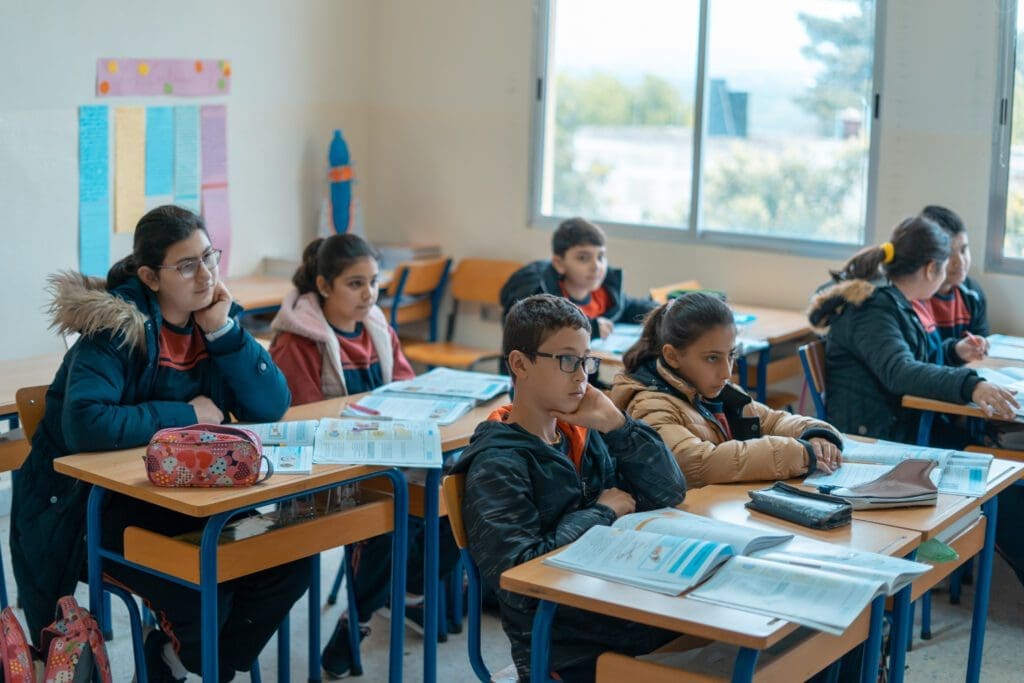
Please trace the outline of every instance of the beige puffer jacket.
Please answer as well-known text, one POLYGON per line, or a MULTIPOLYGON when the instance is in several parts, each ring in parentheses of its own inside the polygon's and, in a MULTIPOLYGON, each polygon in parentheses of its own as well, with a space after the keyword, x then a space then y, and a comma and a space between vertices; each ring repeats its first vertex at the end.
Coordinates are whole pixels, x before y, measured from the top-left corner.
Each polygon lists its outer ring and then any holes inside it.
POLYGON ((610 396, 619 408, 655 428, 675 457, 686 478, 688 488, 698 488, 709 484, 787 479, 808 473, 812 450, 806 439, 817 437, 825 438, 841 447, 842 439, 840 433, 823 421, 772 409, 753 400, 738 387, 729 383, 716 400, 724 402, 734 439, 727 439, 723 429, 710 413, 696 406, 697 390, 659 360, 644 365, 632 375, 617 374, 610 396))

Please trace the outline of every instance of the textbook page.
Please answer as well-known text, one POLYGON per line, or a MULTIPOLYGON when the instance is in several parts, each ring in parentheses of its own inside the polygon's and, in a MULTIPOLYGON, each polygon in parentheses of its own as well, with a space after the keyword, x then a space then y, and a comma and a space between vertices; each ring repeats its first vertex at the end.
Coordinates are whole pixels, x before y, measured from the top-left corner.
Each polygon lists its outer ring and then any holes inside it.
POLYGON ((892 595, 921 575, 930 570, 930 565, 895 557, 869 552, 856 550, 831 544, 817 542, 809 539, 810 543, 794 547, 784 546, 763 551, 755 554, 758 558, 837 573, 857 576, 872 581, 881 581, 887 595, 892 595))
POLYGON ((581 537, 556 554, 543 560, 545 564, 669 595, 678 595, 697 583, 733 554, 733 550, 725 544, 662 534, 600 526, 593 526, 581 537))
POLYGON ((989 335, 988 340, 990 345, 988 353, 989 357, 1007 359, 1020 361, 1024 361, 1024 338, 999 334, 989 335))
POLYGON ((429 468, 441 468, 443 460, 439 426, 434 422, 395 420, 381 420, 370 417, 357 419, 323 419, 319 421, 313 457, 313 463, 389 466, 429 468))
POLYGON ((442 425, 450 425, 474 408, 474 402, 470 400, 435 398, 427 396, 415 396, 390 393, 364 395, 356 404, 349 403, 343 412, 343 416, 364 418, 377 416, 402 419, 432 421, 442 425))
MULTIPOLYGON (((999 370, 985 367, 977 369, 977 373, 985 380, 1016 393, 1016 398, 1021 405, 1014 410, 1018 417, 1024 416, 1024 368, 1010 367, 999 368, 999 370)), ((977 407, 973 401, 970 405, 977 407)))
POLYGON ((734 557, 724 565, 706 582, 688 594, 688 598, 769 616, 773 616, 836 635, 843 633, 877 594, 883 594, 882 582, 810 568, 747 557, 734 557))
POLYGON ((591 351, 598 351, 611 354, 623 354, 638 341, 642 333, 643 326, 638 324, 616 323, 608 337, 602 339, 598 338, 591 340, 591 351))
POLYGON ((469 399, 479 403, 488 401, 508 391, 510 387, 510 378, 506 376, 477 372, 454 370, 447 368, 436 368, 411 380, 393 382, 376 389, 374 393, 383 393, 387 392, 423 395, 436 397, 469 399))
POLYGON ((792 534, 771 532, 738 525, 697 515, 673 508, 664 508, 653 511, 627 514, 621 517, 613 524, 614 528, 641 530, 648 532, 673 535, 725 544, 730 546, 736 554, 746 554, 782 543, 793 538, 792 534))
POLYGON ((308 474, 312 471, 314 443, 318 420, 304 420, 243 425, 259 436, 263 447, 262 452, 272 463, 275 474, 308 474))

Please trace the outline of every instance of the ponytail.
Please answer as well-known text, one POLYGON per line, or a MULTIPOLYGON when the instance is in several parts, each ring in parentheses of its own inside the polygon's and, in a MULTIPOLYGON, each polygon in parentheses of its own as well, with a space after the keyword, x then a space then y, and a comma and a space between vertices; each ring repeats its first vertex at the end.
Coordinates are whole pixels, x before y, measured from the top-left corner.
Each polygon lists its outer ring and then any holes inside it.
POLYGON ((123 284, 137 275, 137 267, 133 254, 130 254, 112 265, 107 274, 107 290, 111 290, 123 284))
POLYGON ((330 284, 339 275, 356 262, 364 258, 376 258, 376 253, 369 243, 357 235, 348 233, 332 235, 326 238, 318 238, 309 243, 303 251, 302 262, 291 279, 300 295, 315 291, 322 302, 323 298, 317 285, 317 278, 322 277, 330 284))
POLYGON ((666 344, 683 351, 707 332, 715 327, 735 324, 733 313, 723 299, 713 294, 699 291, 687 293, 660 306, 649 313, 645 319, 640 339, 624 354, 623 361, 627 375, 633 373, 645 362, 661 356, 661 350, 666 344))
POLYGON ((945 262, 951 255, 951 243, 949 235, 932 220, 922 215, 905 219, 893 231, 890 241, 878 246, 867 247, 856 254, 838 271, 829 271, 836 282, 853 279, 870 280, 885 276, 891 280, 905 277, 914 273, 931 262, 945 262))

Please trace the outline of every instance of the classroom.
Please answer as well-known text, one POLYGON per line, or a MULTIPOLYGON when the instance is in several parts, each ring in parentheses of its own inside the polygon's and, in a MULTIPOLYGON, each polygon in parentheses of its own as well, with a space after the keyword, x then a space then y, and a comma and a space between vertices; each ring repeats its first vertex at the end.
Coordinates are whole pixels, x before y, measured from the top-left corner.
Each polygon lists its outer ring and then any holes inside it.
MULTIPOLYGON (((774 410, 820 418, 796 348, 815 339, 806 316, 812 297, 859 249, 881 245, 883 264, 891 264, 895 227, 932 204, 954 209, 970 234, 971 280, 983 290, 990 333, 1024 338, 1024 158, 1015 125, 1024 126, 1014 59, 1024 22, 1020 0, 792 0, 770 3, 741 0, 305 0, 50 3, 10 0, 0 4, 0 54, 10 66, 0 102, 0 202, 5 218, 0 290, 7 294, 0 359, 0 545, 10 604, 19 593, 9 539, 15 531, 13 473, 29 452, 13 391, 52 383, 73 340, 52 327, 52 274, 85 269, 84 112, 109 114, 104 224, 89 236, 94 276, 132 252, 134 223, 156 204, 149 190, 137 213, 121 212, 117 113, 194 108, 223 115, 223 178, 203 187, 217 192, 221 211, 203 208, 213 240, 193 263, 201 273, 214 268, 240 303, 265 313, 208 329, 195 317, 212 349, 237 333, 260 382, 273 374, 297 396, 287 363, 272 345, 272 325, 307 246, 344 214, 351 232, 404 254, 426 244, 447 261, 433 310, 438 339, 446 337, 451 312, 455 343, 500 350, 507 307, 470 302, 453 309, 454 279, 464 259, 523 264, 552 257, 552 237, 561 222, 577 215, 601 227, 610 266, 622 270, 624 291, 633 297, 693 290, 723 292, 733 311, 754 321, 740 327, 734 381, 774 410), (220 72, 220 83, 193 96, 164 91, 105 92, 104 76, 171 59, 220 72), (335 130, 342 132, 350 158, 341 177, 327 160, 335 130), (352 178, 350 210, 330 206, 331 180, 352 178)), ((884 611, 911 636, 908 649, 888 646, 882 664, 891 680, 1019 680, 1024 590, 993 527, 975 523, 958 541, 975 545, 974 577, 941 567, 890 598, 884 611)), ((287 566, 253 552, 225 556, 197 614, 217 598, 216 582, 303 565, 284 580, 302 582, 311 554, 316 594, 302 593, 290 610, 290 639, 272 635, 255 665, 265 681, 310 676, 348 603, 348 580, 335 604, 326 602, 347 546, 408 533, 411 566, 416 534, 447 534, 451 499, 437 487, 448 466, 399 494, 405 479, 359 470, 372 494, 347 513, 351 521, 315 520, 330 542, 304 538, 287 566)), ((801 647, 827 659, 805 672, 782 647, 805 627, 714 614, 706 607, 590 577, 561 594, 541 579, 555 569, 530 561, 501 576, 504 591, 631 619, 755 654, 711 680, 805 680, 881 633, 881 600, 866 607, 842 637, 815 631, 801 647)), ((363 680, 478 680, 468 652, 469 621, 451 620, 452 587, 421 577, 427 605, 448 601, 440 619, 428 614, 425 629, 447 631, 435 647, 377 610, 361 648, 363 680)), ((885 524, 882 510, 854 511, 841 545, 910 560, 917 548, 971 515, 1006 522, 1023 460, 1009 447, 994 455, 984 491, 971 498, 939 489, 937 513, 885 524)), ((763 530, 772 518, 744 509, 748 491, 798 474, 703 484, 681 463, 689 487, 680 509, 763 530)), ((984 431, 989 399, 965 389, 960 399, 898 391, 897 405, 915 415, 909 445, 933 445, 917 418, 984 431)), ((495 610, 486 606, 481 644, 488 672, 517 680, 510 643, 495 610)), ((137 662, 127 610, 115 599, 109 651, 113 680, 132 680, 137 662)), ((213 515, 274 499, 199 500, 199 489, 149 489, 175 513, 213 515)), ((112 444, 74 450, 69 436, 56 471, 87 478, 77 452, 102 451, 112 471, 147 480, 137 456, 150 438, 135 442, 130 468, 112 444)), ((285 411, 230 387, 225 401, 194 414, 275 422, 285 411)), ((623 653, 597 664, 597 680, 688 680, 623 653)), ((486 403, 439 430, 443 451, 460 453, 497 403, 486 403)), ((350 404, 318 387, 304 407, 294 400, 284 420, 335 418, 350 404)), ((433 366, 412 350, 431 330, 423 321, 400 325, 397 334, 417 376, 433 366)), ((181 552, 180 540, 128 526, 123 553, 134 529, 153 557, 181 552)), ((305 492, 330 491, 348 478, 317 464, 305 492)), ((381 296, 394 293, 402 268, 380 259, 381 296)), ((599 375, 616 397, 612 381, 625 349, 610 349, 599 375)), ((78 602, 92 608, 101 590, 87 581, 84 545, 78 602)), ((250 489, 294 495, 288 475, 278 474, 250 489)), ((775 520, 777 528, 828 542, 837 537, 775 520)), ((192 572, 175 587, 200 584, 202 554, 196 546, 192 572)), ((447 561, 443 542, 417 550, 430 563, 447 561)), ((116 500, 132 498, 131 486, 106 482, 116 500)), ((405 564, 388 543, 379 566, 405 564)), ((411 378, 397 361, 382 381, 411 378)), ((498 374, 497 352, 474 370, 498 374)), ((353 382, 342 351, 337 380, 353 382)), ((204 641, 200 660, 206 667, 216 649, 204 641)), ((253 378, 251 395, 274 395, 253 378)), ((857 424, 836 424, 841 433, 857 435, 857 424)), ((235 680, 257 680, 240 664, 235 680)), ((177 577, 173 562, 155 568, 177 577)))

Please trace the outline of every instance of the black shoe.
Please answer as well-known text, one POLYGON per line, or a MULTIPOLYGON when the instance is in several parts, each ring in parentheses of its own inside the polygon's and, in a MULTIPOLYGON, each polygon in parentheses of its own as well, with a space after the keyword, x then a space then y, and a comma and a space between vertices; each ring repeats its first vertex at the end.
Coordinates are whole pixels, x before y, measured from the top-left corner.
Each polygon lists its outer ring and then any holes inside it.
MULTIPOLYGON (((361 671, 353 671, 353 658, 349 640, 348 617, 344 615, 339 619, 333 634, 321 655, 321 666, 329 679, 339 679, 349 674, 361 675, 361 671)), ((370 634, 369 626, 360 626, 359 639, 361 641, 370 634)))
MULTIPOLYGON (((424 636, 424 618, 425 614, 424 605, 422 602, 414 605, 406 605, 405 612, 405 625, 420 636, 424 636)), ((447 633, 442 633, 439 627, 437 630, 437 639, 439 643, 447 642, 447 633)))
POLYGON ((154 629, 146 638, 144 645, 145 664, 148 680, 152 683, 184 683, 185 679, 175 678, 162 653, 164 645, 169 642, 169 638, 160 629, 154 629))

